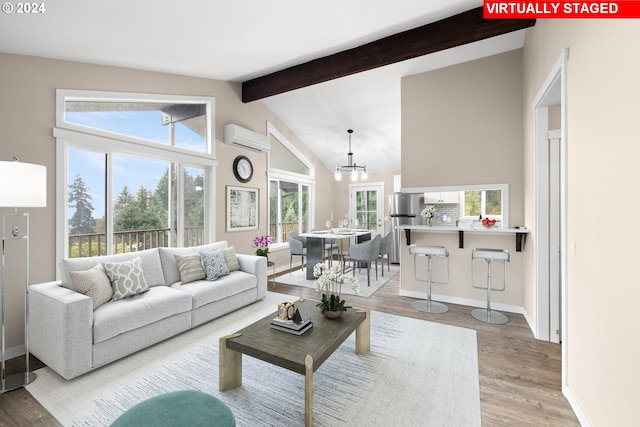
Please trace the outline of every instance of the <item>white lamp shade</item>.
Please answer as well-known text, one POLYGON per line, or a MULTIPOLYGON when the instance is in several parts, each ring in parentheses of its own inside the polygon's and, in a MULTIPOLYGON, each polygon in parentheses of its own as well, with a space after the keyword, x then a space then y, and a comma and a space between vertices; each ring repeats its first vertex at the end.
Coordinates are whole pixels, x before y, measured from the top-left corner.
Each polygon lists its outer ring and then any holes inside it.
POLYGON ((41 165, 32 164, 15 161, 0 161, 0 207, 46 207, 46 167, 41 165))

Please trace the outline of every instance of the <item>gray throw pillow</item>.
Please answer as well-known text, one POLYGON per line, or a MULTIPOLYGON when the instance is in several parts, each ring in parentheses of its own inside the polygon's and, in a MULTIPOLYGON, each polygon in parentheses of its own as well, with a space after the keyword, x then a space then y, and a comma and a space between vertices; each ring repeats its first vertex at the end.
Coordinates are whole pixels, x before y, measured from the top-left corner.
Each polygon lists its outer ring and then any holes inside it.
POLYGON ((225 261, 224 256, 221 250, 215 250, 211 252, 199 252, 201 258, 205 273, 205 279, 210 281, 217 280, 218 278, 229 274, 229 269, 228 269, 225 261))
POLYGON ((91 269, 83 271, 73 271, 69 272, 74 291, 75 291, 90 297, 92 300, 94 309, 111 300, 113 293, 110 281, 103 269, 101 265, 97 265, 91 269))
POLYGON ((240 270, 240 266, 235 250, 234 246, 230 247, 222 250, 229 272, 240 270))
POLYGON ((205 279, 205 273, 202 264, 201 258, 199 254, 191 254, 189 255, 174 255, 180 274, 181 283, 184 284, 199 280, 205 279))
POLYGON ((107 262, 101 263, 111 283, 113 291, 113 299, 118 300, 145 292, 149 290, 149 286, 146 281, 144 276, 140 256, 129 261, 117 263, 107 262))

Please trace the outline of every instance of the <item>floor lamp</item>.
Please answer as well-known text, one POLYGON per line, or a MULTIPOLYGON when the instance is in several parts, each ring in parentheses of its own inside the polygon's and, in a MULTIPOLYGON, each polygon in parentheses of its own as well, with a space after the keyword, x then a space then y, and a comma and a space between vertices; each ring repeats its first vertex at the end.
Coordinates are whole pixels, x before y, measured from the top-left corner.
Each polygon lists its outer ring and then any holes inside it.
POLYGON ((44 166, 19 162, 15 157, 12 161, 0 161, 0 207, 10 207, 14 209, 14 213, 3 213, 2 220, 2 266, 1 289, 1 352, 0 393, 22 387, 34 381, 37 375, 29 370, 29 326, 28 321, 29 311, 29 213, 18 214, 18 207, 46 207, 46 170, 44 166), (5 344, 5 320, 6 314, 5 305, 6 274, 5 251, 7 244, 17 240, 24 240, 26 248, 25 308, 25 341, 26 363, 25 371, 6 377, 5 362, 6 357, 5 344), (17 224, 23 224, 23 231, 17 224))

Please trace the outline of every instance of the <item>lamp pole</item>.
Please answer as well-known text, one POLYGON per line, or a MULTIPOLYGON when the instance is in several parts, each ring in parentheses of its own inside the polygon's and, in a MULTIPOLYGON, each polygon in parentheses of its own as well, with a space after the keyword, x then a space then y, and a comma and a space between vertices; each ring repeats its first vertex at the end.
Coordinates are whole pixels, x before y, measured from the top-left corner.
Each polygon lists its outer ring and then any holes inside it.
POLYGON ((0 161, 0 207, 14 207, 14 213, 3 213, 2 224, 2 249, 1 296, 1 338, 0 393, 22 387, 36 380, 36 373, 30 372, 29 347, 29 239, 29 213, 18 214, 18 207, 46 207, 46 170, 44 166, 25 163, 21 163, 14 157, 13 161, 0 161), (25 371, 6 377, 6 249, 7 243, 24 240, 26 256, 25 261, 25 300, 24 311, 25 319, 24 344, 26 356, 25 371), (24 234, 18 225, 22 220, 24 224, 24 234))

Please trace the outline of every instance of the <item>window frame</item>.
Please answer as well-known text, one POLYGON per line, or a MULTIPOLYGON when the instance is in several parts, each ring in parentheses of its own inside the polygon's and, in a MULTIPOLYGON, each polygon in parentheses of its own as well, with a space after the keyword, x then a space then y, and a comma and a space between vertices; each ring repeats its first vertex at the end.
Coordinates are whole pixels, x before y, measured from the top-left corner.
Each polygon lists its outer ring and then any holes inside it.
MULTIPOLYGON (((509 228, 509 183, 501 183, 499 184, 477 184, 448 186, 426 187, 402 187, 399 192, 408 193, 425 193, 448 192, 462 192, 470 190, 482 191, 491 190, 501 190, 502 200, 501 206, 502 208, 502 216, 490 215, 491 218, 500 219, 500 228, 509 228)), ((460 220, 477 220, 477 217, 466 217, 460 216, 460 220)), ((462 210, 464 206, 463 200, 459 203, 462 210)), ((461 194, 461 198, 463 199, 463 194, 461 194)))
MULTIPOLYGON (((267 198, 268 204, 267 209, 267 230, 271 230, 271 182, 276 180, 278 194, 275 200, 279 200, 280 185, 280 181, 285 181, 291 183, 298 184, 299 190, 299 195, 304 194, 300 191, 303 186, 308 186, 309 191, 308 195, 309 199, 308 207, 309 211, 308 216, 309 223, 308 226, 310 230, 314 223, 315 189, 315 165, 309 160, 280 132, 271 123, 267 122, 267 136, 272 135, 300 161, 304 164, 307 169, 307 174, 301 174, 271 167, 270 157, 271 153, 267 152, 267 198)), ((272 249, 277 249, 288 248, 288 241, 278 242, 278 235, 274 240, 272 235, 272 249)), ((299 209, 299 227, 302 226, 303 211, 299 209)), ((279 210, 277 222, 281 223, 281 213, 279 210)), ((276 223, 276 229, 278 230, 278 226, 276 223)), ((302 199, 299 198, 299 204, 302 199)))
MULTIPOLYGON (((100 96, 95 100, 118 100, 122 102, 143 102, 152 100, 156 102, 203 102, 207 104, 206 120, 208 124, 213 123, 215 99, 208 97, 193 97, 187 96, 132 94, 66 90, 57 90, 56 108, 57 126, 53 130, 53 135, 56 139, 56 222, 56 257, 58 261, 68 256, 68 195, 69 179, 68 172, 69 162, 68 153, 71 148, 80 150, 106 153, 106 225, 105 232, 110 243, 113 238, 113 169, 113 153, 135 156, 178 164, 181 177, 184 168, 202 168, 204 172, 205 190, 204 213, 204 242, 215 242, 215 210, 213 205, 216 199, 215 180, 217 162, 211 147, 208 153, 202 153, 144 140, 65 122, 63 121, 66 98, 91 100, 90 95, 100 96)), ((182 179, 178 179, 177 184, 178 197, 180 205, 178 217, 178 241, 173 243, 173 247, 182 247, 184 239, 183 230, 184 225, 183 210, 182 179)), ((207 145, 213 147, 214 128, 208 125, 207 130, 208 139, 207 145)), ((112 254, 112 245, 107 245, 106 254, 112 254)))
POLYGON ((206 158, 215 158, 215 129, 213 125, 215 114, 215 97, 149 94, 77 90, 65 89, 56 89, 56 128, 75 131, 117 140, 148 147, 162 147, 167 150, 206 158), (65 101, 123 102, 131 102, 188 104, 201 103, 206 105, 206 118, 207 140, 205 153, 197 152, 140 138, 125 135, 105 130, 81 125, 65 120, 65 101))
MULTIPOLYGON (((468 191, 479 191, 481 196, 481 211, 480 215, 483 219, 488 216, 499 221, 502 221, 504 215, 488 214, 486 212, 486 207, 487 191, 495 191, 500 189, 487 189, 475 190, 468 189, 460 191, 460 212, 462 213, 466 211, 466 206, 465 202, 466 200, 464 192, 468 191)), ((477 220, 479 216, 475 215, 468 215, 460 214, 460 220, 477 220)), ((501 212, 503 209, 503 199, 502 195, 505 193, 501 193, 501 212)))

